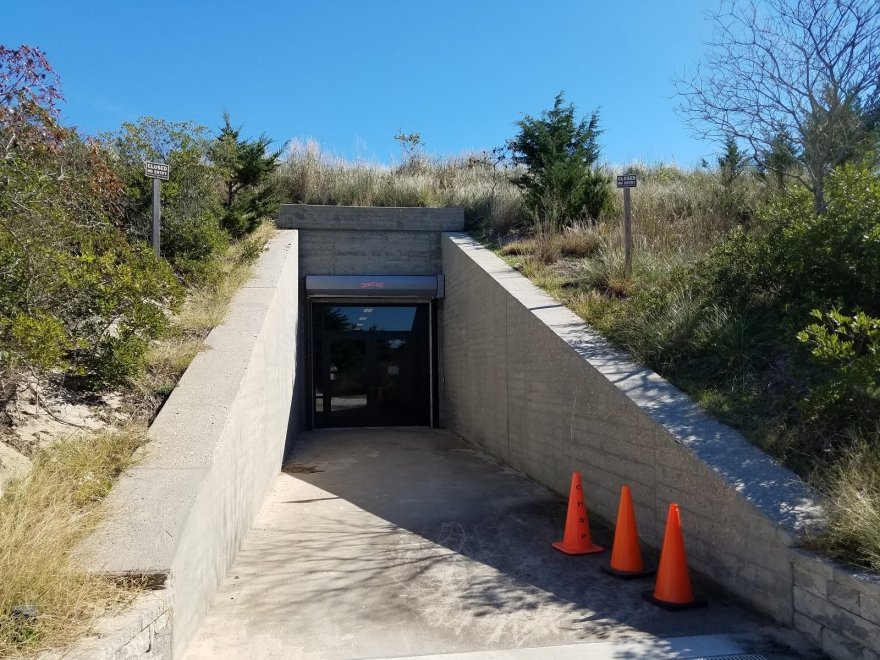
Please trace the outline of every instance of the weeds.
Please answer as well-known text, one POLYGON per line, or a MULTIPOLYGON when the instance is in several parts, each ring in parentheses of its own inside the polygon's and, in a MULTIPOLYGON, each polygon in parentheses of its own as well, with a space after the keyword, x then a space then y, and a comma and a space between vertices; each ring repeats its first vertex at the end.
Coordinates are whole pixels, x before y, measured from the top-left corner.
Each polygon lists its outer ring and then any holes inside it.
POLYGON ((106 610, 129 600, 131 593, 106 580, 78 569, 69 559, 75 545, 91 531, 100 517, 100 502, 109 491, 118 474, 129 465, 133 451, 145 441, 146 427, 132 426, 121 430, 65 441, 39 452, 30 474, 9 484, 0 501, 0 600, 0 657, 26 655, 36 650, 61 647, 88 631, 94 620, 106 610))
POLYGON ((828 493, 827 505, 829 522, 821 537, 812 539, 812 546, 833 556, 868 567, 880 574, 880 433, 875 433, 870 440, 864 439, 857 443, 838 460, 824 481, 824 490, 828 493))

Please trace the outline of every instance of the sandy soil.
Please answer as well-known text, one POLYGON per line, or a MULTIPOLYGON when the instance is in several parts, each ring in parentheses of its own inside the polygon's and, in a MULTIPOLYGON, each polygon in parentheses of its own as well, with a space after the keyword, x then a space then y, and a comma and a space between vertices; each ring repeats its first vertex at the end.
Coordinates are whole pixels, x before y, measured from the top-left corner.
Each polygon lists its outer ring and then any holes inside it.
POLYGON ((125 419, 125 415, 121 412, 121 400, 117 395, 95 396, 79 396, 66 390, 38 384, 31 384, 20 389, 5 407, 5 423, 0 428, 0 494, 9 479, 26 474, 37 451, 62 440, 72 438, 84 432, 100 430, 125 419))

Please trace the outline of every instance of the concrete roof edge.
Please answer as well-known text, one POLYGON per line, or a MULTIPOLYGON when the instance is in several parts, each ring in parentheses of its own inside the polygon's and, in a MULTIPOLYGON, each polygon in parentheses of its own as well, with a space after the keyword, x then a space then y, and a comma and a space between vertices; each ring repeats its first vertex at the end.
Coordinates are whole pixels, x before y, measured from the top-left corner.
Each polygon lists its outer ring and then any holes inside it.
POLYGON ((277 224, 281 229, 383 231, 461 231, 464 227, 464 209, 460 207, 377 207, 283 204, 280 209, 277 224))

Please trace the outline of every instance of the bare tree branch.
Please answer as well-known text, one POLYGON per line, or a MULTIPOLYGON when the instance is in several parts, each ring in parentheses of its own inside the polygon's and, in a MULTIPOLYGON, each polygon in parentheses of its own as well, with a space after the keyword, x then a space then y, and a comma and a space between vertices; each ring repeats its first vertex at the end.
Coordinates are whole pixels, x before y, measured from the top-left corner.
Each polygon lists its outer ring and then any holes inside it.
POLYGON ((880 4, 875 0, 767 0, 759 5, 755 0, 726 0, 719 11, 710 17, 716 29, 704 60, 692 76, 674 80, 681 101, 679 109, 696 136, 715 139, 737 138, 749 144, 757 161, 765 163, 780 135, 789 135, 797 146, 789 154, 801 171, 793 176, 806 182, 815 195, 817 212, 824 211, 823 182, 829 171, 847 160, 859 156, 872 147, 871 136, 880 102, 880 4))

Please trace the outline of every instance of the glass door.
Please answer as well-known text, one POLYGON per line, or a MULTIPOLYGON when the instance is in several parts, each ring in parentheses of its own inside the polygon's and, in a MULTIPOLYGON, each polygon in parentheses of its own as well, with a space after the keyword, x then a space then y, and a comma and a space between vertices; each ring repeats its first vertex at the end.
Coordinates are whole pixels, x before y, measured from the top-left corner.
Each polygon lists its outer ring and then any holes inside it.
POLYGON ((428 333, 429 327, 427 305, 376 305, 365 306, 320 304, 312 306, 313 334, 313 413, 315 427, 430 425, 430 362, 428 333))

